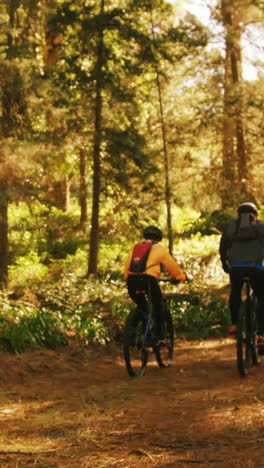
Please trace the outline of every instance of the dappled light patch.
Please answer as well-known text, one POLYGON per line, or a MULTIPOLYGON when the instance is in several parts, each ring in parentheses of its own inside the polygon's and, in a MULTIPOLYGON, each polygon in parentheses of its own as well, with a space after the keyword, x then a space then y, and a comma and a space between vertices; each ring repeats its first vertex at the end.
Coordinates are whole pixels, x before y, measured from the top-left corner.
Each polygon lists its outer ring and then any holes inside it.
POLYGON ((214 467, 239 466, 241 460, 247 460, 248 466, 262 466, 257 464, 263 455, 263 432, 264 404, 260 398, 263 394, 264 383, 262 366, 252 371, 248 378, 241 380, 236 369, 234 341, 223 338, 193 341, 177 341, 174 352, 174 360, 170 368, 160 369, 152 359, 144 377, 137 379, 129 378, 125 370, 121 346, 95 347, 81 347, 75 342, 58 350, 30 350, 18 356, 1 353, 2 372, 7 378, 2 383, 0 413, 0 460, 3 466, 14 467, 18 461, 21 466, 88 467, 130 467, 183 466, 193 464, 202 466, 208 463, 214 467), (231 452, 233 465, 229 465, 231 452), (12 368, 13 374, 5 373, 12 368))

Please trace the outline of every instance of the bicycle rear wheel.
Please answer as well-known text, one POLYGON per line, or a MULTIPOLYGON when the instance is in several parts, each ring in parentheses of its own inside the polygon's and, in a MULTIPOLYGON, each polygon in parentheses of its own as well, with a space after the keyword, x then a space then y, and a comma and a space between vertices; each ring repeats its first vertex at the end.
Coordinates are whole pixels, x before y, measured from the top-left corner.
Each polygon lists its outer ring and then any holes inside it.
POLYGON ((237 329, 237 366, 239 372, 242 377, 247 375, 252 362, 252 348, 251 344, 252 332, 252 325, 250 320, 250 316, 247 302, 242 302, 240 306, 238 314, 237 329))
POLYGON ((257 341, 257 300, 256 298, 253 294, 250 299, 251 306, 253 318, 252 319, 252 338, 251 342, 252 352, 252 362, 254 366, 259 366, 261 362, 261 357, 259 353, 257 341))
POLYGON ((144 343, 144 321, 142 315, 138 309, 133 309, 128 316, 126 321, 124 335, 124 347, 123 345, 124 358, 128 374, 132 377, 139 377, 144 374, 148 359, 148 351, 144 343))
POLYGON ((174 328, 172 318, 170 311, 167 309, 165 310, 164 331, 164 335, 165 339, 164 341, 166 346, 161 348, 157 346, 153 350, 155 354, 156 359, 158 363, 161 368, 167 367, 170 365, 173 358, 174 344, 174 328))

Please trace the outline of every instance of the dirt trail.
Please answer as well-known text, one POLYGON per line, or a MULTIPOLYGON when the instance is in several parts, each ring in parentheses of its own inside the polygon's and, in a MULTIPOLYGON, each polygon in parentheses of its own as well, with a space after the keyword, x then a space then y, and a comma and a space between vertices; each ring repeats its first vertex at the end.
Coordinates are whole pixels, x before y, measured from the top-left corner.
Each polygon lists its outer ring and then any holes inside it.
POLYGON ((76 344, 56 351, 29 351, 17 356, 0 352, 1 366, 0 375, 1 389, 0 412, 0 467, 82 468, 89 467, 145 468, 152 467, 166 468, 183 467, 264 467, 264 363, 257 369, 253 369, 247 378, 241 379, 236 370, 234 342, 226 339, 199 342, 176 342, 174 362, 169 369, 160 369, 152 358, 145 375, 139 379, 132 379, 127 376, 119 348, 100 349, 92 347, 80 348, 76 344))

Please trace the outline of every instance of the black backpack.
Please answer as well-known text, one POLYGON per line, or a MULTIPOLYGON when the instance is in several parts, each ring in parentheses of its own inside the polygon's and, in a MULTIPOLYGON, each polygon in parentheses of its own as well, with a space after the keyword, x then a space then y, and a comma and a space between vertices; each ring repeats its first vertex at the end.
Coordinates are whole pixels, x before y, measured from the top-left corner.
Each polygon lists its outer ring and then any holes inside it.
POLYGON ((151 249, 152 247, 152 243, 150 242, 142 241, 134 246, 131 260, 129 270, 132 273, 140 274, 145 273, 147 260, 151 249))
POLYGON ((241 265, 250 263, 257 264, 262 264, 264 257, 264 244, 263 227, 260 228, 250 213, 242 213, 237 221, 232 226, 233 233, 230 233, 230 244, 227 253, 227 260, 230 265, 241 265))
POLYGON ((236 232, 235 235, 235 239, 238 241, 249 241, 254 240, 258 238, 258 233, 256 228, 256 224, 254 221, 254 219, 250 213, 242 213, 239 218, 237 222, 236 232))

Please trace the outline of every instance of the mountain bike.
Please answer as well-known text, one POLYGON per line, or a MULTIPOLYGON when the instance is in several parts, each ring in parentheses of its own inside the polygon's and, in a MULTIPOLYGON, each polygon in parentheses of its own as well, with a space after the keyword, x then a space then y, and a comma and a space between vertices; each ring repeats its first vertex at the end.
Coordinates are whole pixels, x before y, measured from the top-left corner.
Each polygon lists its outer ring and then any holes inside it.
POLYGON ((249 278, 245 277, 243 281, 242 297, 244 297, 239 308, 237 324, 237 365, 239 373, 242 377, 248 375, 250 367, 259 365, 261 361, 261 358, 258 352, 257 339, 257 299, 253 293, 249 278))
MULTIPOLYGON (((173 359, 174 335, 174 328, 171 314, 168 307, 167 301, 165 295, 163 298, 163 317, 164 321, 163 325, 164 339, 164 344, 161 348, 156 342, 156 338, 154 334, 154 329, 153 306, 145 290, 147 305, 147 311, 142 311, 138 308, 133 309, 129 314, 126 320, 124 332, 124 344, 123 346, 124 358, 128 374, 132 377, 139 377, 144 374, 148 361, 150 351, 152 350, 158 363, 160 368, 168 367, 173 359)), ((159 282, 168 282, 176 284, 176 281, 171 279, 163 279, 159 282)))

